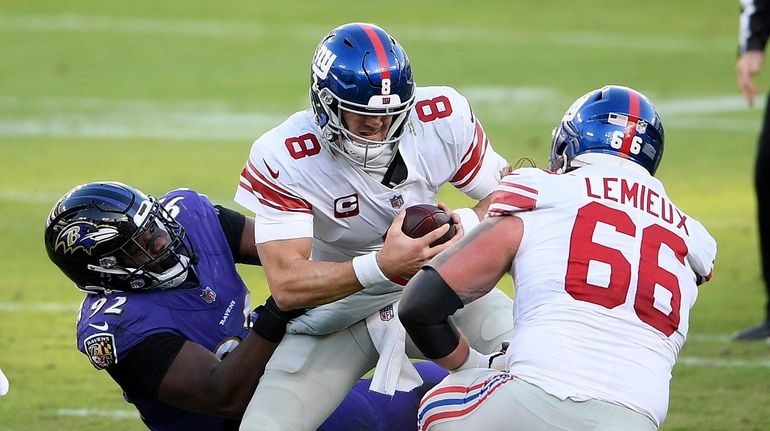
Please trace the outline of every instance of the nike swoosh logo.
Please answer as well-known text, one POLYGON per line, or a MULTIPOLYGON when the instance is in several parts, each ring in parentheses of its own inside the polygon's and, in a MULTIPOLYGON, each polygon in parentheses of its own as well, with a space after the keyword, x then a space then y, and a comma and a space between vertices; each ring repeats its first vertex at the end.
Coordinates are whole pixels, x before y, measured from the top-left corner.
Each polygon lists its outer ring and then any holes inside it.
POLYGON ((277 179, 278 178, 280 173, 279 171, 275 171, 269 166, 264 158, 263 157, 263 161, 269 173, 273 179, 277 179))
POLYGON ((108 325, 106 322, 101 325, 91 324, 88 325, 91 326, 91 327, 101 331, 105 331, 108 330, 108 325))

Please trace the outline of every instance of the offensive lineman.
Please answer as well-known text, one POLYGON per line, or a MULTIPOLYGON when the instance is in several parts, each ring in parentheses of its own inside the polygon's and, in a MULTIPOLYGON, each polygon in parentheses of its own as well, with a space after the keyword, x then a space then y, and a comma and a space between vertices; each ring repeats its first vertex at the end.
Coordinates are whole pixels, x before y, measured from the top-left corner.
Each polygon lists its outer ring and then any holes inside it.
MULTIPOLYGON (((256 213, 256 242, 272 295, 283 309, 317 306, 293 322, 274 355, 244 415, 242 429, 313 430, 326 418, 360 376, 376 365, 371 389, 388 394, 420 383, 406 357, 421 356, 407 338, 395 314, 404 283, 424 264, 480 221, 507 162, 493 150, 481 125, 465 98, 449 87, 415 87, 408 58, 402 47, 380 27, 364 23, 350 23, 334 29, 317 46, 311 68, 311 109, 296 113, 254 142, 234 200, 256 213), (438 187, 448 182, 479 203, 474 207, 451 212, 459 233, 448 243, 431 248, 427 246, 449 229, 444 226, 417 240, 402 234, 403 209, 417 203, 434 203, 438 187)), ((476 349, 489 354, 511 336, 511 300, 499 290, 495 290, 458 314, 457 320, 476 349)))
POLYGON ((476 354, 448 317, 488 292, 507 271, 515 281, 514 328, 504 370, 478 369, 453 373, 423 397, 418 415, 421 430, 472 430, 516 428, 530 430, 656 430, 667 416, 671 371, 688 332, 689 312, 697 296, 697 286, 710 278, 716 253, 716 242, 699 222, 686 215, 669 199, 662 184, 653 176, 663 155, 664 133, 657 111, 644 95, 626 87, 606 86, 581 96, 568 110, 554 136, 548 172, 532 168, 520 169, 505 177, 494 194, 488 217, 477 229, 422 269, 409 283, 401 300, 400 317, 410 336, 425 355, 449 370, 476 354))

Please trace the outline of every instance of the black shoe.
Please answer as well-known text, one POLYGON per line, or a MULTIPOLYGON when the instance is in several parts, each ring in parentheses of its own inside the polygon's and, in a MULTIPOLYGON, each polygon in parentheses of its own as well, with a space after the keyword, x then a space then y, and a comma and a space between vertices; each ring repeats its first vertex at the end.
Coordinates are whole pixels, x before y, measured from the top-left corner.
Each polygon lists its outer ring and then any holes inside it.
POLYGON ((733 340, 744 341, 762 340, 763 339, 770 338, 770 320, 766 320, 757 326, 748 328, 741 331, 737 333, 733 336, 733 340))

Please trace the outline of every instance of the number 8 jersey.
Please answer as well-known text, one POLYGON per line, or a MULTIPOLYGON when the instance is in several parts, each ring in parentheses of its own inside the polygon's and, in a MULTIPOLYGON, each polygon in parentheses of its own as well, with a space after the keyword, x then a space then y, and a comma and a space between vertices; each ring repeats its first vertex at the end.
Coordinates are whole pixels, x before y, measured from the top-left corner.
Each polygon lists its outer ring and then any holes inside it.
MULTIPOLYGON (((254 142, 246 165, 242 171, 235 201, 256 213, 256 242, 313 237, 312 260, 340 262, 380 249, 383 244, 383 236, 399 211, 414 204, 435 202, 438 188, 448 182, 473 199, 479 200, 491 194, 500 179, 499 172, 507 162, 493 150, 480 123, 472 113, 467 100, 451 87, 417 87, 415 95, 416 102, 405 125, 407 129, 399 143, 396 157, 382 173, 385 178, 377 178, 328 147, 333 144, 325 142, 310 110, 298 112, 254 142)), ((370 315, 384 306, 397 300, 402 287, 394 282, 356 293, 335 303, 315 308, 293 323, 307 322, 307 332, 322 334, 338 331, 370 315)))
POLYGON ((661 183, 640 166, 590 165, 559 175, 532 168, 518 170, 504 178, 494 194, 489 216, 515 215, 523 219, 524 235, 510 272, 515 282, 514 330, 508 358, 511 373, 559 398, 577 400, 598 399, 618 403, 648 416, 659 426, 666 416, 671 371, 688 332, 689 311, 695 302, 698 285, 710 278, 716 251, 716 243, 702 225, 678 209, 668 197, 661 183))

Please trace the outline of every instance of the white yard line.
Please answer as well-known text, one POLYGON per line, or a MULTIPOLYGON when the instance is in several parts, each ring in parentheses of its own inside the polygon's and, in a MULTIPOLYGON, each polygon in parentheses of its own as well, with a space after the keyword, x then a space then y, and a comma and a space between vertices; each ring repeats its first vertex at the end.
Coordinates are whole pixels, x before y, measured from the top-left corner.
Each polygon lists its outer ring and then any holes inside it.
POLYGON ((770 359, 748 359, 744 360, 738 359, 719 359, 695 357, 681 357, 677 360, 677 364, 700 367, 721 368, 770 368, 770 359))
POLYGON ((0 312, 40 312, 63 313, 73 313, 77 312, 80 303, 29 303, 7 302, 0 302, 0 312))
MULTIPOLYGON (((67 13, 61 14, 23 14, 1 13, 0 18, 0 32, 88 32, 173 35, 185 37, 210 38, 295 39, 315 42, 329 29, 315 25, 298 24, 279 29, 251 22, 178 19, 174 18, 140 17, 93 15, 67 13)), ((483 43, 487 45, 530 45, 535 43, 563 47, 577 46, 582 47, 631 49, 635 47, 647 49, 651 46, 660 51, 703 52, 712 52, 721 48, 728 49, 734 47, 734 41, 728 40, 706 43, 697 38, 639 33, 613 33, 610 37, 606 33, 592 32, 571 32, 567 33, 551 32, 542 35, 511 31, 508 27, 404 26, 396 25, 388 29, 404 41, 414 40, 442 43, 483 43)))
POLYGON ((102 417, 120 420, 136 420, 140 419, 139 413, 134 410, 105 410, 85 408, 81 408, 79 409, 59 409, 57 413, 58 416, 74 417, 102 417))
POLYGON ((148 100, 111 100, 90 98, 78 99, 45 98, 35 99, 24 99, 16 97, 0 97, 0 136, 42 136, 65 137, 121 138, 190 139, 202 140, 213 139, 234 139, 250 141, 286 118, 286 114, 255 111, 240 111, 219 103, 182 102, 176 103, 164 103, 148 100))
MULTIPOLYGON (((239 110, 219 102, 194 102, 163 103, 149 100, 66 99, 48 98, 32 99, 7 96, 0 98, 0 136, 17 137, 33 136, 54 137, 118 138, 145 138, 191 140, 219 139, 249 141, 282 121, 290 113, 239 110)), ((519 124, 555 123, 570 98, 554 88, 534 87, 505 87, 471 86, 460 89, 488 121, 507 121, 514 117, 519 124)), ((669 100, 660 100, 656 102, 668 128, 745 131, 756 134, 758 123, 750 119, 723 118, 718 114, 743 111, 747 109, 740 96, 717 96, 669 100)))

